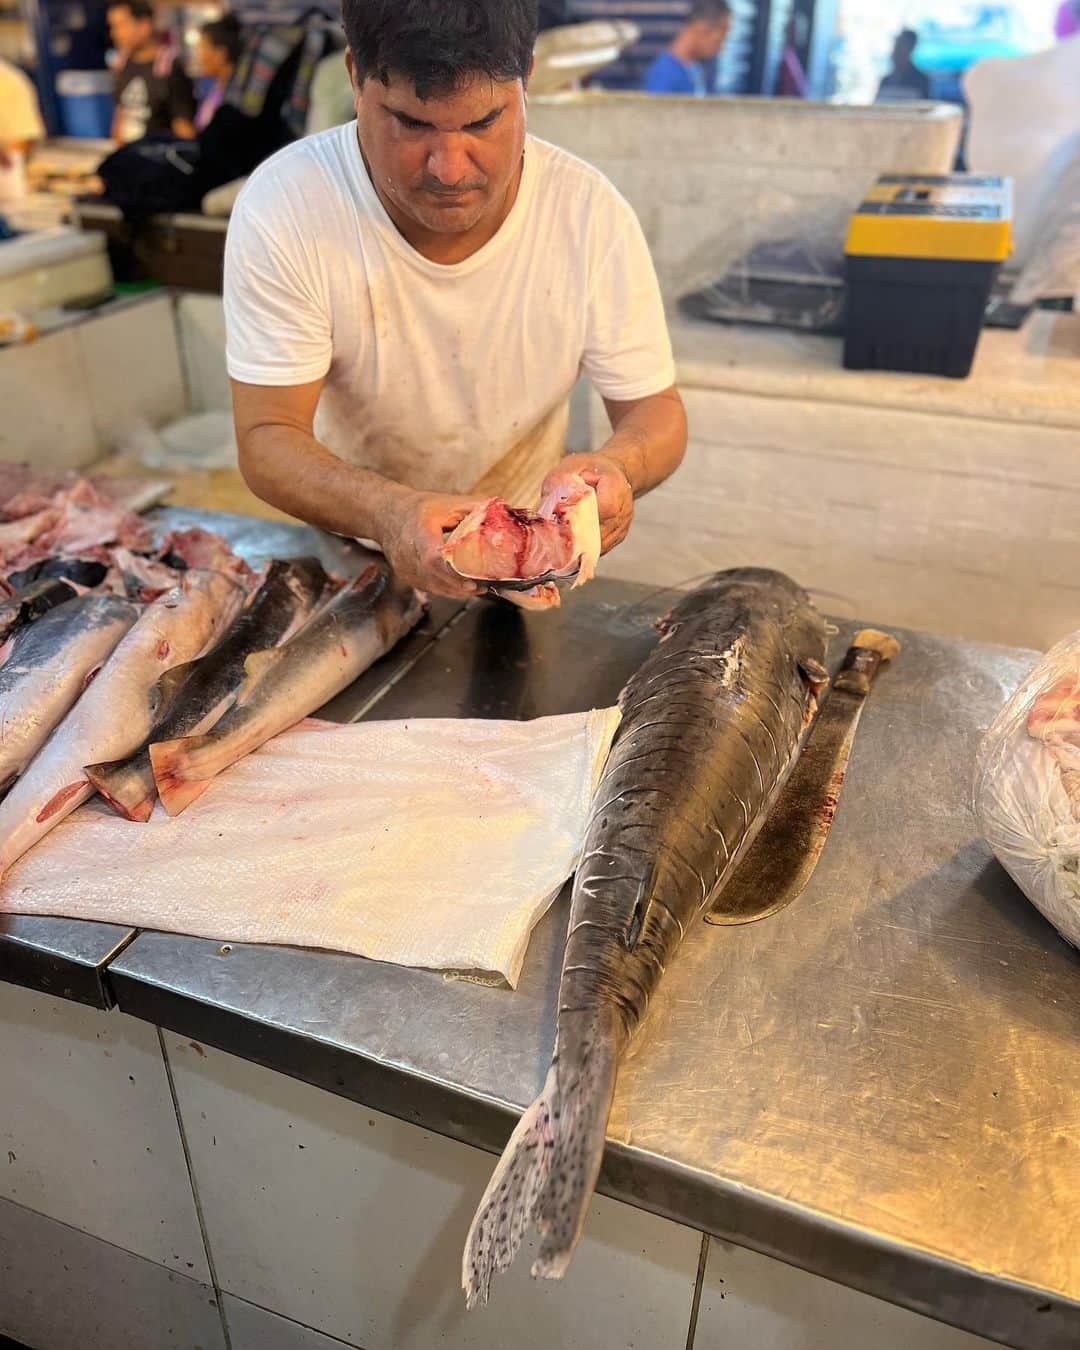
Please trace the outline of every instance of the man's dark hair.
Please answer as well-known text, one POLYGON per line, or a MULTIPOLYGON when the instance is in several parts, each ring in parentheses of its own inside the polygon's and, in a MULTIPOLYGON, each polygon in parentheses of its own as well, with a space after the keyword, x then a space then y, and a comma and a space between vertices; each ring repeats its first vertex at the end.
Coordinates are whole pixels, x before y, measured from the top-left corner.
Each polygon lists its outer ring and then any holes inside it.
POLYGON ((717 23, 726 18, 730 19, 732 14, 731 6, 727 0, 692 0, 689 21, 704 21, 712 23, 717 23))
POLYGON ((411 79, 421 100, 452 92, 471 76, 478 75, 500 82, 527 78, 538 28, 537 0, 342 0, 343 28, 356 65, 358 81, 373 77, 387 84, 394 75, 411 79))
POLYGON ((154 10, 148 0, 111 0, 108 6, 109 9, 124 8, 128 9, 133 19, 138 20, 154 20, 154 10))
POLYGON ((914 51, 918 43, 918 35, 916 31, 910 28, 905 28, 898 34, 897 43, 908 48, 910 52, 914 51))
POLYGON ((234 14, 227 13, 220 19, 206 23, 200 30, 202 35, 210 45, 225 51, 229 62, 235 66, 238 62, 242 47, 243 26, 234 14))

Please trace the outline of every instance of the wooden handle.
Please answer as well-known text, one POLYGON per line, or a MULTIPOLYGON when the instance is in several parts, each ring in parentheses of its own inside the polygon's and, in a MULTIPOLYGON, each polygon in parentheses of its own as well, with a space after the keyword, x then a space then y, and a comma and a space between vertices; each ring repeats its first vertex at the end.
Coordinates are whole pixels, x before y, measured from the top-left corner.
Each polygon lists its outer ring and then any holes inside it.
POLYGON ((868 694, 873 680, 883 663, 894 660, 901 650, 899 642, 890 634, 874 629, 865 629, 857 633, 847 653, 842 667, 834 681, 834 688, 863 696, 868 694))

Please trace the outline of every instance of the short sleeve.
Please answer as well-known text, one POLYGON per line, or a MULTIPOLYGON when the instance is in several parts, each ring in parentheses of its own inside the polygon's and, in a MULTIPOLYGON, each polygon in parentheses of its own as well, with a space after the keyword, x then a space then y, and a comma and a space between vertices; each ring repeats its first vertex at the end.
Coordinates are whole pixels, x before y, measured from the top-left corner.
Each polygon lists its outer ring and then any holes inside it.
POLYGON ((612 233, 591 282, 587 306, 586 335, 583 368, 600 396, 617 401, 632 401, 670 388, 675 382, 674 360, 658 280, 642 229, 629 204, 617 197, 612 218, 612 233))
POLYGON ((280 198, 272 206, 267 194, 259 194, 254 203, 250 184, 236 203, 228 228, 225 256, 224 295, 227 370, 231 378, 241 382, 269 386, 289 386, 309 383, 326 375, 332 359, 331 322, 322 288, 303 249, 280 198), (255 202, 271 208, 267 212, 257 209, 255 202))

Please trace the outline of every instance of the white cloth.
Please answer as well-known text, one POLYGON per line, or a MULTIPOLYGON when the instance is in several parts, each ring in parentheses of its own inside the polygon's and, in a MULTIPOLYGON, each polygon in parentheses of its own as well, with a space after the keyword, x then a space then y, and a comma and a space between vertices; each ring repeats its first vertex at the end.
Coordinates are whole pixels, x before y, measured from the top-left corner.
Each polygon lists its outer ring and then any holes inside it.
POLYGON ((255 385, 290 386, 326 378, 315 425, 316 434, 338 457, 423 489, 465 492, 520 444, 545 471, 565 452, 569 392, 583 369, 602 396, 627 401, 658 392, 674 383, 674 367, 659 288, 641 228, 629 205, 597 171, 556 147, 529 137, 518 198, 498 233, 473 256, 458 264, 438 265, 416 252, 396 230, 369 180, 352 122, 290 145, 255 171, 236 203, 227 237, 224 292, 229 375, 255 385))
POLYGON ((362 723, 345 727, 309 722, 277 738, 224 774, 180 816, 171 820, 159 805, 147 824, 125 822, 101 803, 90 803, 68 818, 11 868, 0 888, 0 912, 61 915, 185 933, 226 941, 270 943, 332 949, 411 966, 498 973, 515 986, 531 930, 578 862, 591 800, 620 717, 611 709, 521 722, 452 719, 362 723))
POLYGON ((969 127, 966 150, 967 162, 972 172, 1012 177, 1014 190, 1014 263, 1023 266, 1031 259, 1045 213, 1052 201, 1060 177, 1072 154, 1072 140, 1080 123, 1080 35, 1042 51, 1016 58, 991 58, 975 63, 963 77, 963 90, 969 106, 969 127))
POLYGON ((9 166, 0 165, 0 204, 20 201, 25 195, 25 176, 24 157, 21 150, 12 150, 13 146, 43 139, 46 134, 33 84, 23 72, 0 57, 0 147, 4 147, 11 162, 9 166))

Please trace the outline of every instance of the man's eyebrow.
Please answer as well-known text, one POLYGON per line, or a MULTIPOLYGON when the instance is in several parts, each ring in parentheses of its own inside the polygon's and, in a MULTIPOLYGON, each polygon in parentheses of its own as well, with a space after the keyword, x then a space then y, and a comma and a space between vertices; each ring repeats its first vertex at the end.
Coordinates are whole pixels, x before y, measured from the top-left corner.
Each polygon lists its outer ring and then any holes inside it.
MULTIPOLYGON (((412 128, 432 128, 434 124, 415 117, 405 111, 394 108, 388 105, 384 105, 389 113, 404 126, 412 128)), ((464 130, 484 129, 494 124, 503 114, 504 108, 500 106, 490 111, 482 117, 466 124, 464 130)))
POLYGON ((433 124, 414 117, 407 113, 401 110, 393 108, 388 105, 384 105, 386 109, 393 117, 404 125, 412 127, 423 127, 430 128, 433 124))

